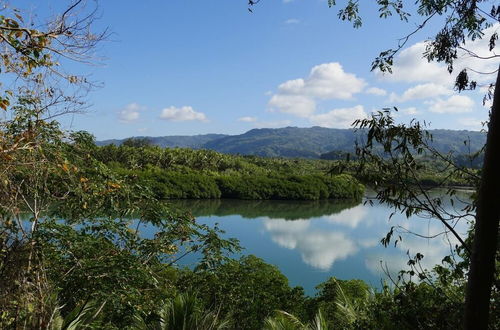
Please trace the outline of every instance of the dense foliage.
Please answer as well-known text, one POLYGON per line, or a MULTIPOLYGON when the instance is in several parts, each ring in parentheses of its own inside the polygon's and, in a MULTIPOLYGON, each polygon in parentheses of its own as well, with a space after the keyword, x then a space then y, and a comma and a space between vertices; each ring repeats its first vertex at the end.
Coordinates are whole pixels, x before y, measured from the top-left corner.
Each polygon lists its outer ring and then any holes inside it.
POLYGON ((172 274, 177 260, 190 252, 198 251, 202 254, 199 269, 209 269, 218 265, 225 259, 224 251, 234 251, 237 247, 236 241, 218 239, 218 229, 197 224, 189 213, 173 213, 146 187, 139 184, 132 178, 120 175, 92 156, 95 146, 87 133, 80 132, 69 135, 59 130, 57 122, 41 122, 36 120, 36 99, 24 98, 14 110, 16 120, 3 122, 2 133, 14 141, 29 132, 32 136, 29 147, 12 151, 1 165, 0 208, 0 276, 6 280, 0 282, 0 328, 46 328, 54 322, 54 316, 71 317, 73 310, 81 308, 90 302, 102 312, 100 322, 107 328, 123 328, 133 323, 132 315, 148 312, 174 293, 172 274), (143 237, 138 229, 141 222, 147 222, 158 228, 154 237, 143 237))
POLYGON ((164 149, 153 146, 133 146, 125 145, 119 146, 109 145, 102 147, 96 147, 94 153, 98 159, 111 167, 116 173, 136 180, 143 185, 149 187, 158 199, 210 199, 225 198, 259 200, 263 199, 290 200, 349 199, 360 199, 364 191, 364 187, 348 174, 334 175, 327 175, 328 162, 292 159, 266 159, 253 156, 232 156, 206 150, 178 149, 164 149))

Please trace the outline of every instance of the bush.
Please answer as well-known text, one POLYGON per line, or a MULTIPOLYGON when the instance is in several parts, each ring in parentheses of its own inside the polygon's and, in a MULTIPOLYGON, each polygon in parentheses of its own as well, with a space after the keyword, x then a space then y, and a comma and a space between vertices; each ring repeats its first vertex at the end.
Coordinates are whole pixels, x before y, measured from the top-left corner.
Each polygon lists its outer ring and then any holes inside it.
POLYGON ((210 306, 214 309, 219 308, 222 316, 230 315, 240 329, 261 329, 265 319, 278 309, 290 311, 294 313, 301 313, 305 299, 302 287, 291 288, 288 283, 288 279, 275 266, 267 264, 260 258, 251 255, 243 257, 239 260, 233 260, 215 269, 211 272, 204 272, 196 273, 186 270, 179 280, 179 291, 187 291, 194 290, 199 298, 203 300, 206 306, 210 306))

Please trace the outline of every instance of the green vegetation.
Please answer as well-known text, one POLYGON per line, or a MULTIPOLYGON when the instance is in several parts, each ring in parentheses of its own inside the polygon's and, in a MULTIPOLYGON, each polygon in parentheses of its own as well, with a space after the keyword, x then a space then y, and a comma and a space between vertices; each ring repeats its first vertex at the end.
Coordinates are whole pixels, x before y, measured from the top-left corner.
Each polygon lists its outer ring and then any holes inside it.
POLYGON ((268 159, 251 156, 234 156, 206 150, 177 149, 164 149, 148 145, 130 146, 126 144, 118 147, 113 145, 94 148, 94 156, 116 172, 130 178, 134 178, 142 185, 150 188, 158 199, 210 199, 225 198, 255 200, 265 200, 269 199, 284 200, 360 199, 364 192, 364 187, 348 174, 327 175, 329 163, 325 161, 290 159, 268 159))
MULTIPOLYGON (((352 129, 339 129, 319 127, 304 128, 294 127, 267 129, 254 129, 239 135, 219 135, 215 134, 188 136, 142 137, 132 139, 147 139, 153 145, 164 147, 176 147, 212 150, 228 154, 255 155, 265 157, 283 157, 292 158, 296 157, 316 159, 330 156, 321 156, 331 152, 339 154, 353 153, 355 142, 361 139, 366 135, 366 131, 356 131, 352 129)), ((434 137, 433 146, 440 152, 445 154, 450 152, 456 155, 463 155, 480 150, 485 142, 486 135, 482 132, 435 129, 429 131, 434 137), (463 141, 467 139, 468 145, 464 145, 463 141)), ((115 144, 120 145, 127 140, 108 140, 98 142, 99 145, 115 144)))
POLYGON ((152 304, 151 292, 135 292, 135 302, 113 302, 112 298, 85 300, 75 307, 58 310, 51 329, 67 329, 57 324, 67 324, 94 329, 284 329, 309 329, 314 325, 319 329, 443 329, 459 328, 463 319, 463 303, 462 298, 464 281, 454 275, 439 267, 432 273, 439 279, 433 283, 423 282, 419 284, 407 282, 391 288, 387 285, 380 291, 375 291, 359 280, 343 280, 331 278, 317 286, 318 292, 314 297, 305 296, 301 287, 290 287, 286 278, 278 269, 253 256, 247 256, 237 260, 231 260, 207 271, 182 269, 166 266, 162 270, 164 290, 152 304))
MULTIPOLYGON (((190 214, 171 211, 159 198, 198 198, 231 196, 241 198, 282 198, 287 199, 360 198, 363 187, 349 175, 327 176, 320 172, 324 162, 225 156, 214 152, 158 149, 142 141, 119 147, 96 147, 90 135, 83 132, 69 133, 61 131, 53 117, 57 111, 76 111, 72 98, 61 92, 59 84, 51 85, 57 77, 70 84, 86 83, 85 79, 58 71, 57 55, 83 60, 102 35, 89 33, 96 10, 85 11, 78 0, 49 24, 26 24, 18 11, 6 6, 0 19, 2 38, 1 73, 13 73, 18 88, 1 91, 0 107, 9 112, 0 123, 0 311, 0 329, 213 329, 228 328, 251 329, 307 328, 380 329, 441 329, 460 328, 464 319, 464 295, 470 259, 470 241, 489 243, 477 232, 454 250, 458 258, 447 257, 430 272, 422 268, 420 253, 408 262, 409 269, 403 272, 392 288, 385 286, 381 292, 373 292, 362 281, 330 279, 319 286, 316 297, 305 297, 302 288, 292 288, 277 268, 253 256, 232 260, 226 256, 239 249, 237 241, 220 239, 220 230, 198 224, 190 214), (201 252, 201 259, 194 269, 180 269, 176 263, 190 252, 201 252), (158 229, 153 237, 143 237, 138 229, 141 222, 150 223, 158 229), (74 10, 84 15, 81 19, 73 19, 74 10), (60 106, 48 112, 47 106, 60 106), (39 32, 35 27, 48 29, 39 32)), ((397 148, 403 152, 388 161, 374 153, 368 166, 378 169, 376 176, 388 184, 378 197, 410 214, 441 205, 441 199, 429 199, 423 204, 413 190, 393 188, 394 178, 405 173, 414 187, 422 180, 414 171, 422 168, 407 147, 408 140, 413 147, 421 145, 420 130, 396 126, 382 114, 363 123, 373 131, 368 134, 391 151, 395 140, 404 140, 397 148)), ((488 304, 481 302, 482 322, 498 329, 499 291, 494 285, 493 290, 481 295, 488 304)), ((360 24, 355 1, 349 1, 347 17, 360 24)), ((462 3, 445 2, 436 10, 464 9, 462 3)), ((474 18, 464 21, 475 23, 476 8, 452 11, 474 18)), ((435 15, 435 3, 421 2, 423 13, 435 15)), ((376 63, 383 68, 392 59, 390 54, 376 63)), ((499 280, 494 268, 486 265, 492 278, 499 280)), ((380 2, 383 15, 387 15, 388 2, 380 2)), ((391 3, 401 16, 401 2, 391 3)), ((438 56, 431 48, 427 56, 438 56)), ((484 280, 484 284, 491 290, 491 283, 484 280)), ((494 244, 489 253, 495 257, 494 244)), ((459 25, 454 32, 465 30, 459 25)), ((466 174, 475 178, 475 171, 466 174)), ((365 171, 363 179, 371 175, 365 171)))

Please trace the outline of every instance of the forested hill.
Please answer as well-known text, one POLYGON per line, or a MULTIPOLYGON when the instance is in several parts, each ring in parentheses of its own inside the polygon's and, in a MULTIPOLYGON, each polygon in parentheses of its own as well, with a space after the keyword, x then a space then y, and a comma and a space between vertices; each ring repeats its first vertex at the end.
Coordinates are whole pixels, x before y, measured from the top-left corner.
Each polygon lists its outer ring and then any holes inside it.
MULTIPOLYGON (((160 146, 161 147, 178 147, 185 148, 200 149, 205 148, 204 145, 210 141, 219 139, 228 136, 223 134, 203 134, 205 135, 182 136, 173 136, 151 137, 141 136, 133 137, 133 139, 147 139, 151 144, 160 146)), ((110 140, 97 141, 96 144, 101 146, 110 144, 121 145, 126 139, 112 139, 110 140)))
MULTIPOLYGON (((260 129, 253 129, 243 134, 237 135, 209 134, 205 135, 185 136, 141 137, 149 139, 152 144, 164 147, 184 147, 198 149, 209 149, 224 153, 234 154, 255 155, 269 157, 291 157, 318 158, 323 154, 331 151, 352 152, 355 144, 356 138, 362 135, 362 132, 356 132, 351 129, 335 129, 319 127, 304 128, 292 127, 272 129, 268 128, 260 129)), ((486 134, 477 131, 439 130, 430 130, 433 136, 435 148, 441 152, 448 152, 452 151, 458 154, 463 154, 478 150, 484 145, 486 134), (470 151, 468 145, 464 144, 464 140, 470 141, 470 151)), ((120 145, 124 140, 107 140, 98 142, 99 145, 113 144, 120 145)))

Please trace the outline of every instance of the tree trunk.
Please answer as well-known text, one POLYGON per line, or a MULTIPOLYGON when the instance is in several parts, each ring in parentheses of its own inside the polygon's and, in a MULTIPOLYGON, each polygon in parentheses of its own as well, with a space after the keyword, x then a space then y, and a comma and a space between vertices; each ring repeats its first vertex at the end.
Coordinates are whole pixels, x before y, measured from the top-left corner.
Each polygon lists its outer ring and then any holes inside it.
POLYGON ((499 221, 500 217, 500 116, 500 70, 499 70, 496 83, 488 130, 482 175, 478 194, 473 244, 470 259, 470 266, 465 303, 465 330, 478 330, 487 329, 488 321, 491 290, 495 272, 495 258, 497 246, 499 221))

